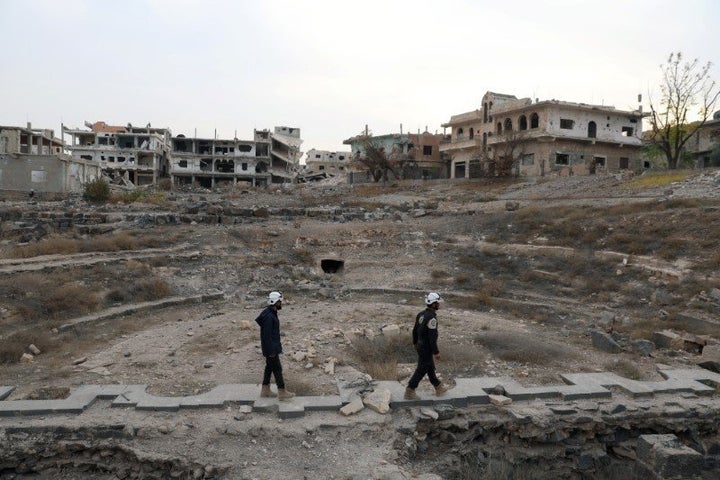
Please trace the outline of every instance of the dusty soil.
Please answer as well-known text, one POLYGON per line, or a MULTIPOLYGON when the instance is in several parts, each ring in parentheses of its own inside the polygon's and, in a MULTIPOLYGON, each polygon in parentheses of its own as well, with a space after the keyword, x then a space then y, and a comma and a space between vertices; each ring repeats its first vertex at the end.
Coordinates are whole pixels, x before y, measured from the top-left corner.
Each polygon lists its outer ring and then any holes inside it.
MULTIPOLYGON (((702 334, 716 334, 717 305, 698 300, 700 294, 720 285, 715 275, 720 254, 716 240, 720 227, 720 177, 717 171, 695 172, 684 182, 637 187, 632 178, 617 176, 553 178, 536 181, 407 183, 383 186, 351 186, 332 182, 220 193, 174 193, 167 204, 101 207, 121 211, 158 212, 225 203, 240 207, 326 207, 364 208, 364 219, 270 216, 237 224, 123 225, 119 229, 169 240, 166 248, 199 254, 178 259, 168 252, 151 258, 123 259, 64 268, 68 279, 84 275, 97 279, 100 266, 105 289, 112 288, 117 265, 138 261, 169 284, 177 296, 222 290, 224 300, 139 313, 81 326, 68 333, 50 333, 48 329, 71 319, 36 320, 27 326, 44 331, 46 348, 32 363, 9 363, 0 368, 0 384, 17 386, 9 399, 61 396, 74 386, 90 383, 148 384, 148 392, 159 395, 186 395, 203 392, 223 383, 259 383, 262 371, 258 329, 254 323, 270 290, 282 290, 286 299, 280 315, 284 337, 283 364, 288 387, 302 395, 335 394, 337 382, 371 368, 364 352, 388 342, 381 329, 397 324, 401 331, 392 376, 405 382, 414 365, 408 332, 428 290, 439 291, 445 300, 439 313, 441 359, 437 369, 446 383, 467 376, 512 376, 526 385, 563 383, 558 374, 610 370, 642 380, 659 379, 655 364, 696 365, 697 355, 684 351, 657 350, 648 355, 632 351, 631 340, 648 337, 654 329, 679 326, 679 313, 701 319, 709 326, 702 334), (618 333, 626 351, 613 355, 591 347, 590 331, 597 328, 618 333), (323 258, 343 261, 342 271, 326 274, 321 268, 323 258)), ((408 412, 398 412, 384 417, 367 411, 350 418, 311 414, 301 419, 278 422, 273 415, 241 415, 232 406, 226 411, 159 414, 112 412, 112 420, 149 426, 140 444, 145 451, 180 455, 206 464, 225 465, 227 478, 392 478, 417 478, 428 465, 408 461, 395 454, 392 434, 408 412), (218 439, 219 428, 236 430, 218 439)), ((94 409, 75 417, 24 420, 24 424, 100 424, 112 421, 94 409)), ((0 333, 6 342, 19 330, 17 304, 4 301, 0 333)), ((61 210, 60 204, 34 205, 28 208, 61 210)), ((16 240, 8 236, 4 244, 7 252, 16 240)), ((68 266, 79 255, 62 256, 68 266)))

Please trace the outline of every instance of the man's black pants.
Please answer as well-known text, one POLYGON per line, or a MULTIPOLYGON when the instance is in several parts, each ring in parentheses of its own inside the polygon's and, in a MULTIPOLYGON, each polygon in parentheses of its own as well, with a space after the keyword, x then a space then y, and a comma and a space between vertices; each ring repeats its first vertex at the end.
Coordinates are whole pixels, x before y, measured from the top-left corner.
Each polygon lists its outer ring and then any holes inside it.
POLYGON ((262 385, 270 385, 271 375, 275 376, 275 381, 278 389, 283 389, 285 388, 282 371, 282 368, 279 355, 272 356, 266 356, 266 364, 264 372, 263 380, 262 385))
POLYGON ((433 386, 437 387, 441 383, 435 373, 435 366, 433 354, 424 352, 418 354, 418 363, 415 371, 408 384, 408 387, 414 390, 425 375, 427 375, 429 380, 433 386))

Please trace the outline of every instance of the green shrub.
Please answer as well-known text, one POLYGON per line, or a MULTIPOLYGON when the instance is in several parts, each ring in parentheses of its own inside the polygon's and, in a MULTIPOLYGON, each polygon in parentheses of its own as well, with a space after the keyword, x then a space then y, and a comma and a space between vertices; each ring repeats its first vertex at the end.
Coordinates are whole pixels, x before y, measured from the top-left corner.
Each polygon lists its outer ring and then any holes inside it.
POLYGON ((106 202, 110 197, 110 185, 102 178, 97 178, 92 180, 84 185, 83 197, 86 201, 99 203, 106 202))

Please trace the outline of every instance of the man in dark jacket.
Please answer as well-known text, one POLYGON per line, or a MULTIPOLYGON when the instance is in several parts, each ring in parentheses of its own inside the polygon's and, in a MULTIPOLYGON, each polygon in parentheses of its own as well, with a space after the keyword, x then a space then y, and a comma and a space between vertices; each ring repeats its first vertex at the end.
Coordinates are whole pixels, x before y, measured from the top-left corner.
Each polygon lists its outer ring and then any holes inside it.
POLYGON ((443 395, 447 390, 436 376, 434 359, 440 359, 440 353, 437 345, 438 333, 438 325, 436 313, 442 300, 438 293, 432 292, 425 297, 426 309, 417 315, 412 334, 413 344, 418 354, 418 365, 406 388, 404 398, 408 400, 420 400, 415 390, 423 377, 427 375, 429 380, 434 387, 437 396, 443 395))
POLYGON ((283 377, 280 356, 282 353, 282 345, 280 335, 280 322, 277 313, 282 307, 283 298, 281 292, 273 291, 268 296, 268 305, 255 320, 260 327, 261 345, 262 353, 266 360, 261 390, 261 397, 273 397, 277 396, 281 400, 286 400, 295 396, 295 394, 286 390, 283 377), (270 386, 271 375, 274 376, 278 391, 277 395, 271 391, 270 386))

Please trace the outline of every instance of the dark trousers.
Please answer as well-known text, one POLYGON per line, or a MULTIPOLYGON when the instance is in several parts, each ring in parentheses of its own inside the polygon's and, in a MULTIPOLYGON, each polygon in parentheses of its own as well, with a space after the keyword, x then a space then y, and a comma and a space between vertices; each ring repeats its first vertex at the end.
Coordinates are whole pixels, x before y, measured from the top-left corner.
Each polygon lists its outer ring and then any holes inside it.
POLYGON ((408 383, 408 387, 414 390, 426 374, 429 380, 433 386, 437 387, 441 383, 435 373, 435 367, 433 354, 431 353, 421 352, 418 356, 418 363, 415 371, 408 383))
POLYGON ((266 362, 262 385, 270 385, 271 375, 275 376, 275 382, 278 389, 283 389, 285 388, 282 371, 282 368, 280 360, 279 355, 272 356, 265 356, 266 362))

